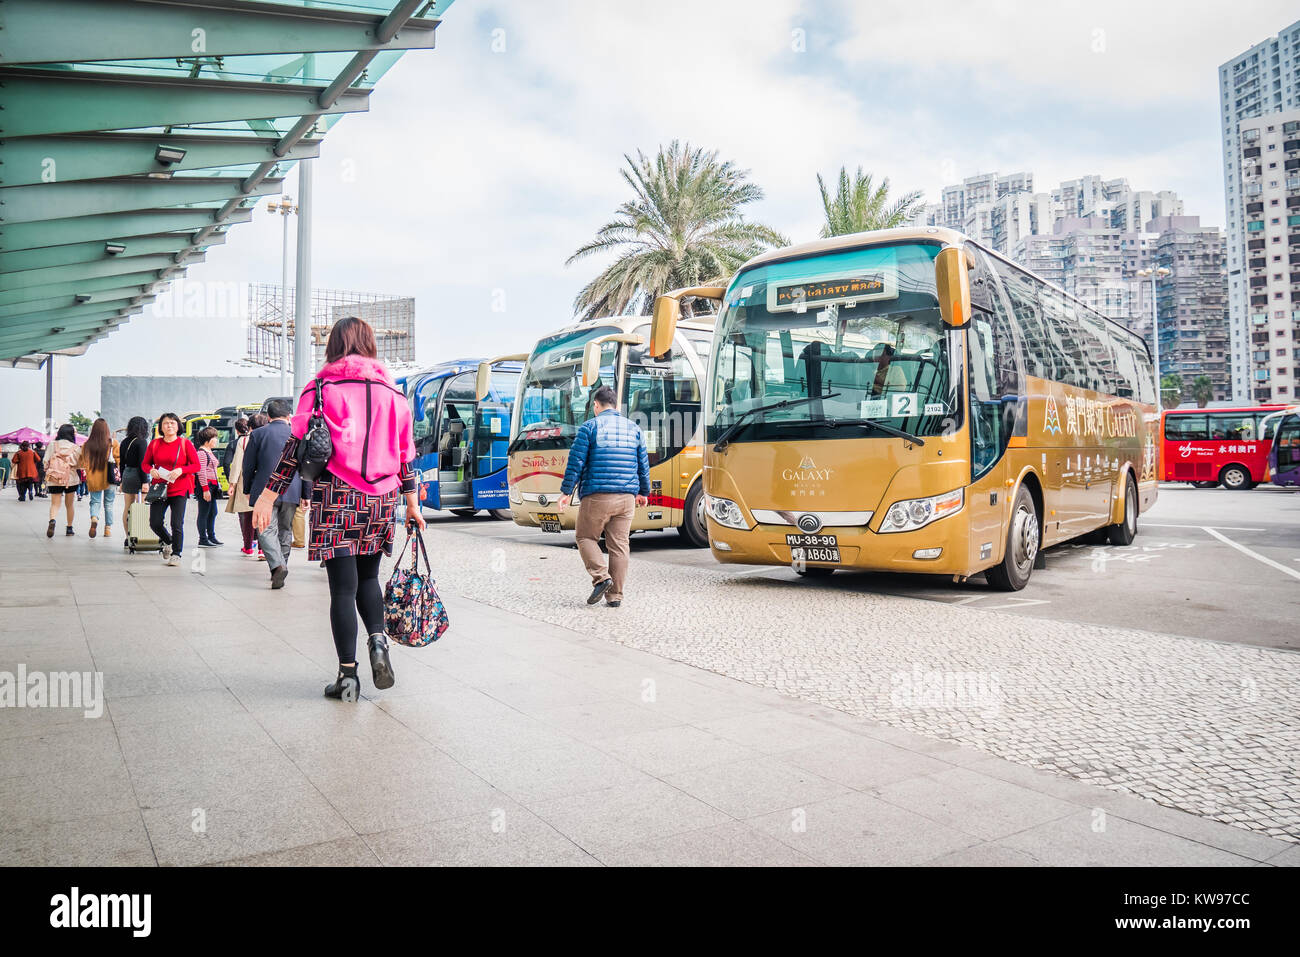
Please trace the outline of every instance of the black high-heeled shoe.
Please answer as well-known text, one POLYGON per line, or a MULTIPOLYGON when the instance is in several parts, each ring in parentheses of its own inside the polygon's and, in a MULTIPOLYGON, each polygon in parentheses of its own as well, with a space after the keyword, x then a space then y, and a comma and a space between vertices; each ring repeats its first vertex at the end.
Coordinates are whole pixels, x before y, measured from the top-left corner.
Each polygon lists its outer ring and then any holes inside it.
POLYGON ((373 680, 376 688, 381 690, 391 688, 396 681, 388 651, 388 640, 385 633, 377 633, 369 636, 368 641, 373 680))
POLYGON ((324 690, 324 696, 335 699, 351 702, 356 702, 360 695, 359 678, 357 674, 357 663, 349 665, 340 664, 338 675, 334 683, 326 686, 324 690))

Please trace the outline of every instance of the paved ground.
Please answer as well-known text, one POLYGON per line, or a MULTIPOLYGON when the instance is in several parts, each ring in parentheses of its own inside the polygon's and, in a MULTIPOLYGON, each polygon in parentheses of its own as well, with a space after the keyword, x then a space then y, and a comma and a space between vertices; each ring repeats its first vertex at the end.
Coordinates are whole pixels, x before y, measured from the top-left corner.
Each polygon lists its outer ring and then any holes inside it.
POLYGON ((1287 840, 1300 841, 1300 656, 1256 645, 1296 646, 1300 585, 1285 569, 1300 567, 1300 494, 1267 489, 1233 492, 1167 488, 1133 547, 1068 545, 1050 552, 1047 572, 1037 571, 1029 588, 1012 598, 976 582, 958 587, 891 576, 840 573, 826 581, 801 580, 790 570, 717 565, 706 553, 683 548, 669 535, 638 538, 636 580, 614 626, 607 614, 574 615, 571 597, 580 586, 577 558, 561 538, 484 519, 472 523, 439 521, 447 552, 464 550, 451 539, 477 535, 496 539, 492 553, 477 548, 443 576, 457 589, 513 611, 595 634, 613 626, 613 640, 892 726, 964 744, 998 755, 1287 840), (555 588, 554 562, 575 582, 565 590, 555 588), (1181 627, 1216 641, 1194 640, 1165 633, 1181 627))
MULTIPOLYGON (((1028 637, 1025 617, 879 595, 823 593, 815 604, 788 583, 742 579, 665 562, 639 566, 636 598, 620 612, 573 602, 577 556, 539 544, 478 542, 476 525, 430 536, 454 628, 438 646, 396 654, 398 686, 348 706, 319 697, 333 670, 322 573, 299 556, 285 592, 267 590, 264 567, 227 548, 205 554, 205 575, 122 552, 117 539, 44 537, 44 503, 20 505, 7 496, 0 508, 0 672, 102 671, 108 706, 98 720, 72 708, 0 708, 0 864, 441 863, 1296 864, 1300 849, 1285 841, 993 756, 1015 745, 1026 714, 1021 669, 1049 662, 1070 685, 1038 690, 1049 706, 1039 717, 1063 742, 1106 721, 1080 724, 1079 704, 1110 715, 1107 750, 1158 739, 1179 758, 1218 741, 1228 763, 1255 762, 1223 797, 1264 805, 1295 783, 1259 753, 1260 741, 1273 742, 1278 755, 1296 754, 1293 655, 1093 628, 1028 637), (1170 721, 1149 694, 1108 701, 1095 688, 1125 662, 1136 638, 1146 667, 1178 665, 1179 682, 1200 680, 1215 708, 1211 727, 1205 702, 1180 703, 1170 721), (1006 674, 957 688, 964 718, 941 699, 927 702, 929 670, 960 663, 967 671, 997 665, 1006 674), (875 721, 841 698, 869 669, 888 668, 895 711, 875 721), (909 635, 942 635, 873 659, 872 645, 909 635), (936 720, 954 741, 905 731, 908 717, 919 726, 936 720), (982 748, 959 745, 963 722, 985 734, 982 748), (1241 673, 1259 678, 1253 698, 1234 683, 1241 673), (1223 700, 1212 670, 1241 700, 1223 700), (656 653, 630 647, 642 630, 656 653), (1134 728, 1114 734, 1122 713, 1134 728), (844 651, 869 652, 854 664, 844 651), (997 659, 979 656, 992 641, 997 659)), ((222 514, 218 533, 233 542, 233 524, 222 514)), ((1173 759, 1171 783, 1190 772, 1173 759)))
MULTIPOLYGON (((1143 628, 1168 634, 1300 650, 1300 492, 1264 486, 1249 491, 1201 490, 1173 484, 1163 487, 1154 510, 1142 518, 1140 538, 1129 549, 1073 543, 1048 550, 1048 569, 1035 571, 1030 589, 1013 596, 989 589, 981 576, 956 586, 944 577, 842 573, 810 587, 846 592, 904 596, 1061 621, 1143 628), (1289 576, 1263 559, 1293 570, 1289 576)), ((799 580, 792 571, 782 568, 718 565, 707 551, 683 547, 675 531, 633 536, 636 557, 654 562, 789 582, 799 580)), ((470 522, 440 513, 428 513, 440 526, 493 539, 571 548, 573 534, 547 535, 480 515, 470 522)))

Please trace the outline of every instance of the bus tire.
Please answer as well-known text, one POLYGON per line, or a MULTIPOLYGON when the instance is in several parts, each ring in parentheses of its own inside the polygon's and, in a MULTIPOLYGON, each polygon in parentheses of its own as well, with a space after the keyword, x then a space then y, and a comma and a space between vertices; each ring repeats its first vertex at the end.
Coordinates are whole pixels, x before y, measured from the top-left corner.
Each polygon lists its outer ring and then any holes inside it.
POLYGON ((1246 467, 1236 463, 1232 463, 1224 467, 1219 474, 1219 481, 1227 490, 1239 490, 1250 489, 1252 485, 1250 473, 1246 467))
POLYGON ((1107 526, 1105 530, 1110 544, 1114 546, 1129 546, 1137 535, 1138 502, 1136 487, 1130 476, 1126 483, 1124 506, 1124 512, 1120 522, 1107 526))
POLYGON ((510 509, 490 509, 489 512, 492 518, 504 521, 509 521, 513 519, 513 515, 510 509))
POLYGON ((467 518, 472 517, 476 514, 478 510, 473 508, 456 508, 454 509, 450 509, 451 513, 460 517, 467 518))
POLYGON ((1041 545, 1041 529, 1034 500, 1028 488, 1022 484, 1018 489, 1013 505, 1003 560, 997 565, 985 570, 986 581, 995 589, 1003 591, 1018 591, 1025 587, 1032 573, 1034 560, 1041 545))
POLYGON ((680 534, 690 546, 698 548, 708 547, 709 541, 706 521, 704 513, 704 495, 701 480, 692 485, 684 502, 682 523, 678 530, 680 534))

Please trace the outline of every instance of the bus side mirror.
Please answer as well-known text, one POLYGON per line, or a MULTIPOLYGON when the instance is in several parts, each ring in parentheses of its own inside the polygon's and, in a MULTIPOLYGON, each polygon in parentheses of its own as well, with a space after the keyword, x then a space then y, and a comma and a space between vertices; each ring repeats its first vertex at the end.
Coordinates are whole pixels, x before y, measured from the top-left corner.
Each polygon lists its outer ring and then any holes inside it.
POLYGON ((587 342, 583 349, 581 372, 581 384, 584 388, 592 385, 599 376, 599 362, 601 342, 594 340, 587 342))
POLYGON ((652 319, 649 354, 654 358, 658 358, 668 353, 671 349, 680 315, 680 300, 671 296, 658 296, 655 302, 652 319))
POLYGON ((956 328, 964 327, 969 321, 971 314, 971 296, 968 269, 969 261, 961 248, 947 247, 940 251, 935 261, 936 291, 942 318, 946 325, 956 328))
POLYGON ((475 388, 476 400, 481 402, 486 398, 490 390, 491 368, 490 364, 485 361, 478 364, 476 373, 475 388))

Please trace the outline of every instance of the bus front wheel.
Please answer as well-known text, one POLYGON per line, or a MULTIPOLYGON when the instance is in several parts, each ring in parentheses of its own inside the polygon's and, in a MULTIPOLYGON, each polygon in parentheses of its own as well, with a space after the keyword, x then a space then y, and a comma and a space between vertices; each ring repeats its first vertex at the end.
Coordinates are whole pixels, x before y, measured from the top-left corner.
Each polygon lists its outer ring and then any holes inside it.
POLYGON ((489 514, 495 519, 505 521, 509 521, 513 519, 513 515, 510 509, 490 509, 489 514))
POLYGON ((472 517, 477 513, 477 509, 469 508, 455 508, 450 509, 451 513, 460 517, 467 518, 472 517))
POLYGON ((1233 490, 1250 489, 1252 485, 1250 474, 1244 466, 1237 464, 1231 464, 1224 467, 1219 476, 1219 481, 1226 489, 1233 490))
POLYGON ((1001 563, 984 571, 986 579, 994 589, 1006 591, 1018 591, 1025 587, 1032 573, 1034 561, 1041 543, 1041 533, 1034 498, 1028 489, 1022 484, 1017 493, 1012 511, 1004 557, 1001 563))
POLYGON ((691 488, 684 502, 682 523, 678 530, 691 546, 699 548, 707 547, 709 543, 706 521, 704 511, 704 495, 701 481, 697 481, 691 488))
POLYGON ((1106 527, 1106 533, 1110 544, 1116 546, 1126 546, 1132 543, 1137 533, 1137 525, 1138 505, 1136 488, 1130 477, 1126 484, 1123 516, 1120 522, 1106 527))

